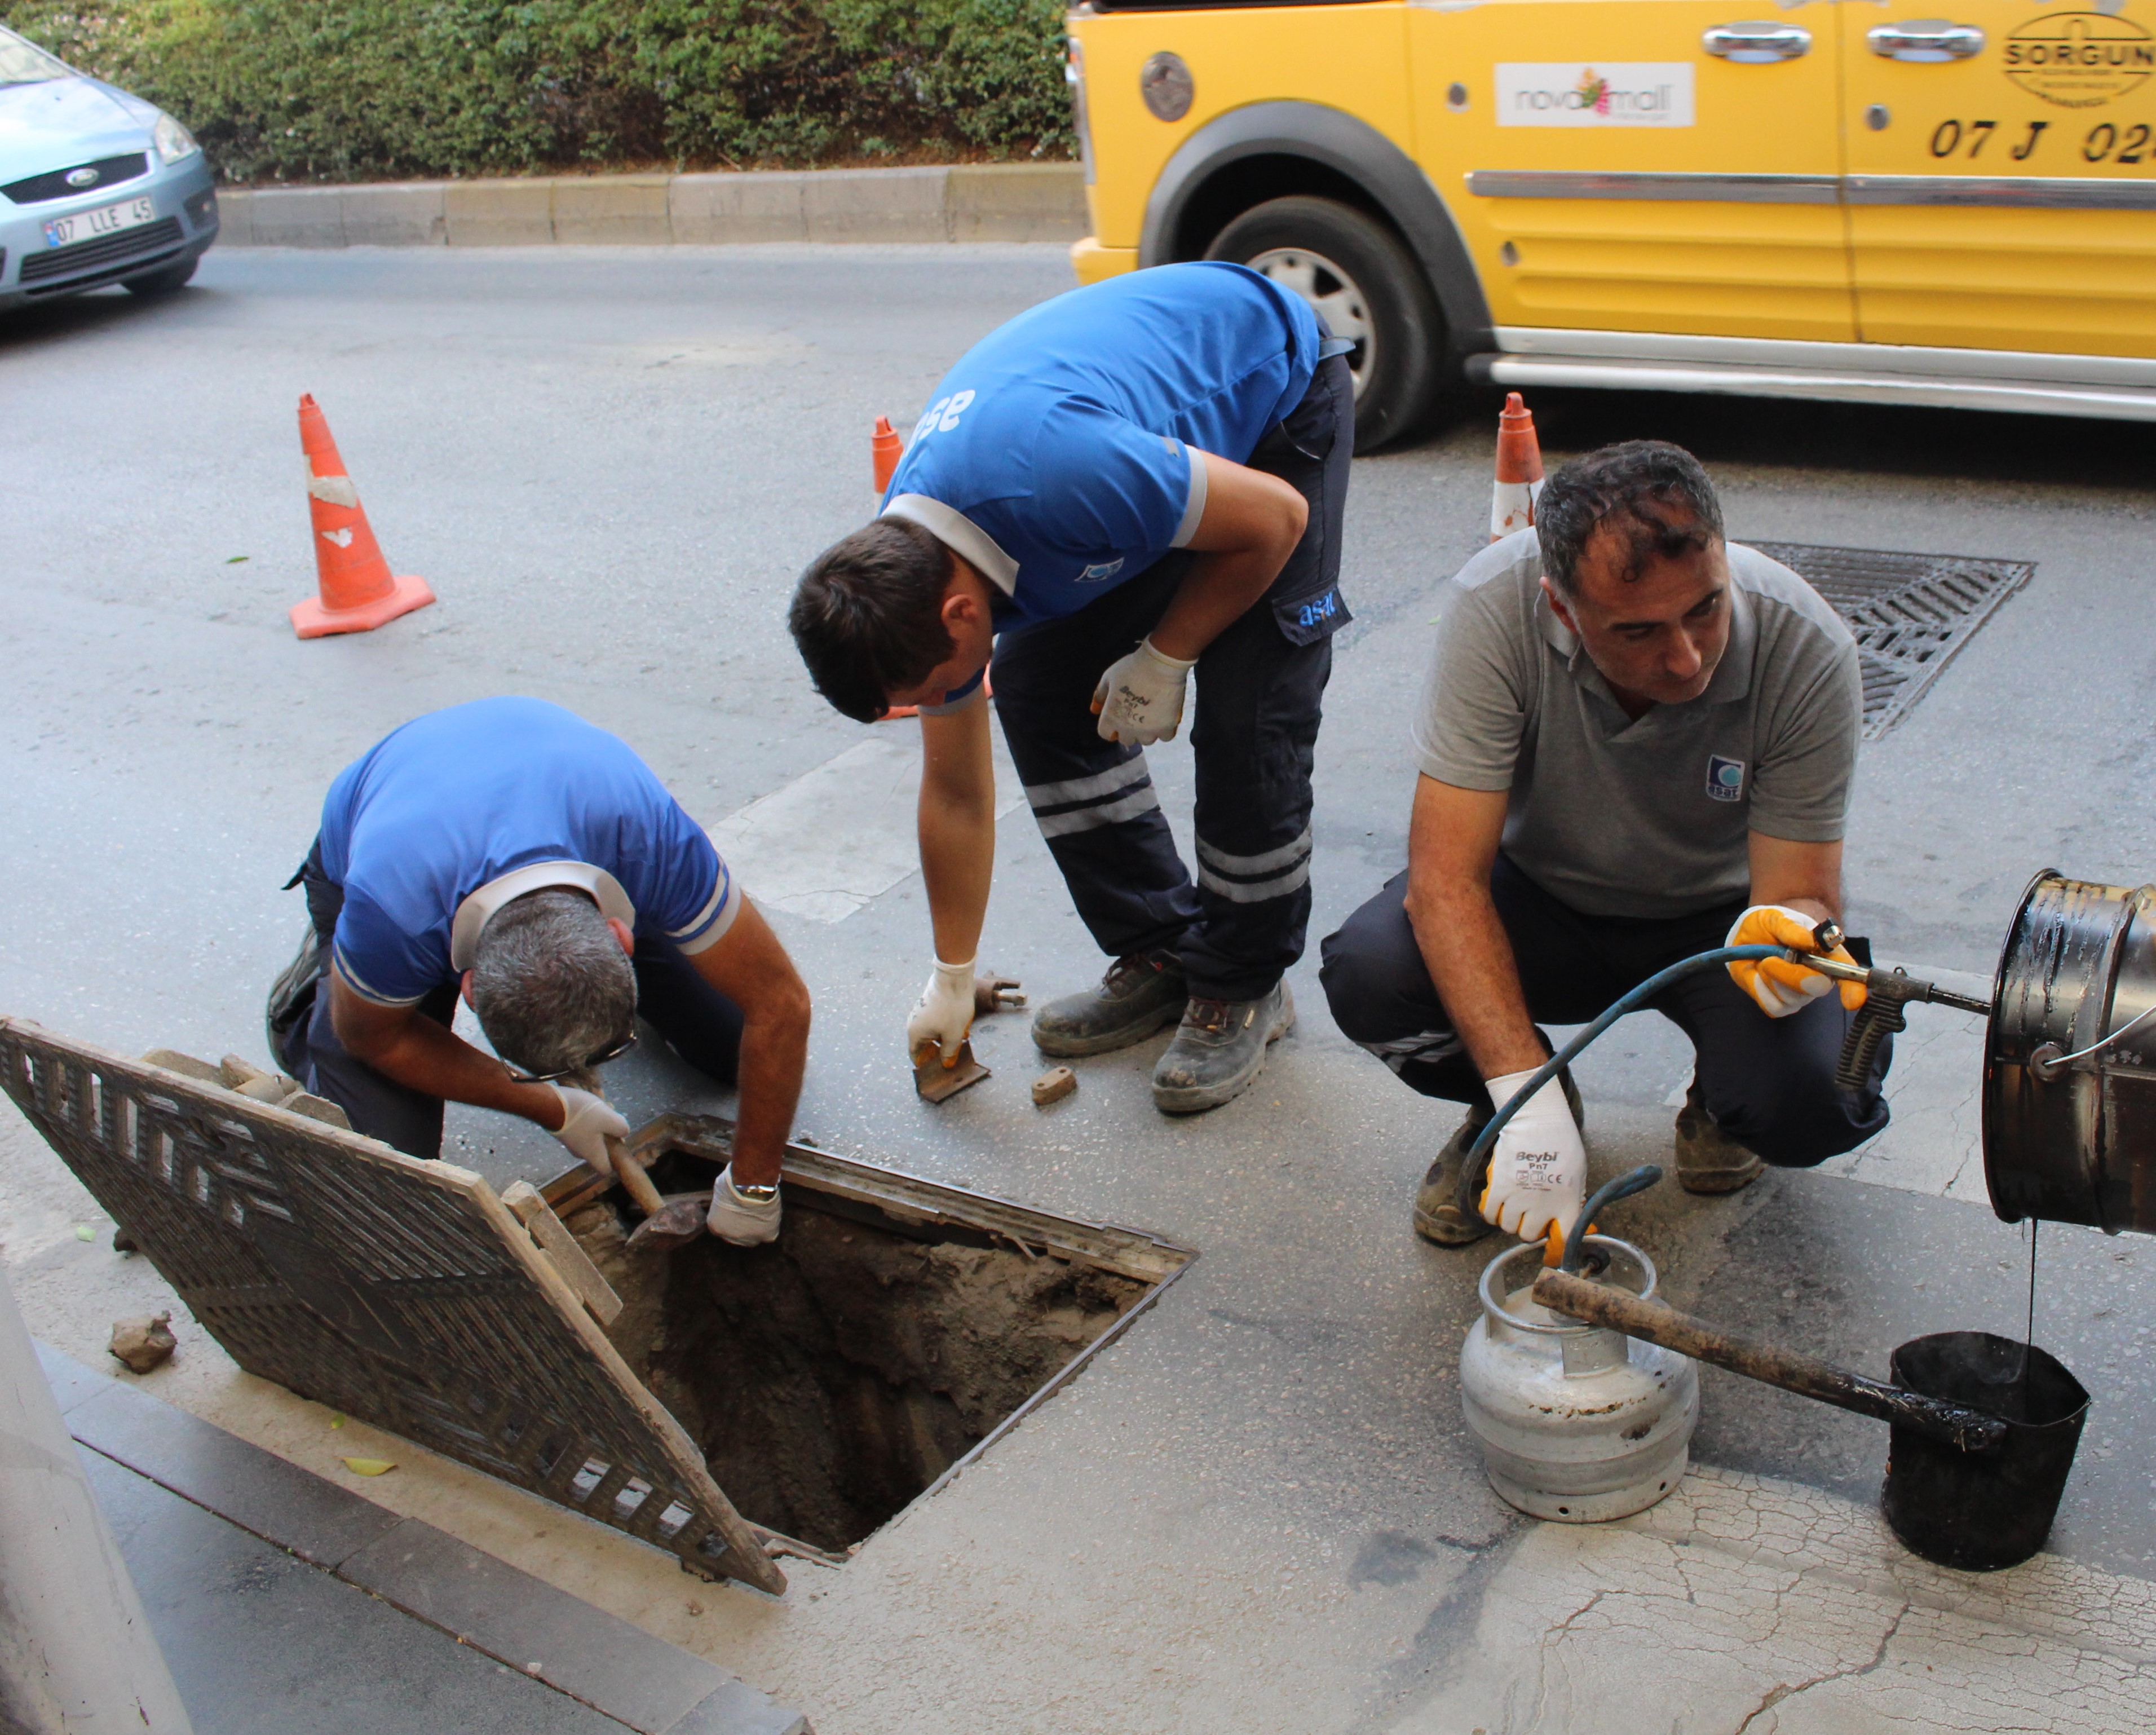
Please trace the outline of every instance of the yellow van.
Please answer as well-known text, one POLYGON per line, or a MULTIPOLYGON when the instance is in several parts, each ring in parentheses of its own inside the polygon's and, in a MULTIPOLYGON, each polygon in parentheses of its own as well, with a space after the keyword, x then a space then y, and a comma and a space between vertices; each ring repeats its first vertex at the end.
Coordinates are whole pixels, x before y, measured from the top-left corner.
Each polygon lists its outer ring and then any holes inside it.
POLYGON ((2156 0, 2094 0, 2095 9, 2043 12, 2027 0, 1949 0, 1951 18, 1901 18, 1879 0, 1784 0, 1771 18, 1747 18, 1725 0, 1353 0, 1317 5, 1086 3, 1070 16, 1070 57, 1094 233, 1074 249, 1081 281, 1173 259, 1243 260, 1303 292, 1355 350, 1359 449, 1399 438, 1439 416, 1460 382, 1715 392, 2156 419, 2156 38, 2144 22, 2156 0))

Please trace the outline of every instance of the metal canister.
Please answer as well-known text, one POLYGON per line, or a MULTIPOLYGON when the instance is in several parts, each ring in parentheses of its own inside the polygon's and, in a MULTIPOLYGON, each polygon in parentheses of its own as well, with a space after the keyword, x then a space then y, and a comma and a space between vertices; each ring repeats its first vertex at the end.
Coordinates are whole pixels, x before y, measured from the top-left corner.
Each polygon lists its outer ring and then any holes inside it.
MULTIPOLYGON (((1570 1522, 1607 1522, 1645 1510, 1674 1490, 1685 1473, 1700 1405, 1696 1366, 1683 1354, 1552 1314, 1532 1299, 1531 1286, 1544 1255, 1542 1243, 1522 1243, 1491 1261, 1480 1282, 1482 1315, 1471 1327, 1460 1356, 1461 1394, 1466 1418, 1483 1446, 1486 1478, 1502 1499, 1532 1517, 1570 1522)), ((1614 1237, 1588 1236, 1589 1258, 1607 1260, 1598 1278, 1645 1298, 1656 1293, 1656 1267, 1642 1251, 1614 1237)))
POLYGON ((2095 1226, 2113 1235, 2127 1229, 2156 1234, 2156 885, 2128 888, 2073 880, 2048 870, 2032 879, 2019 906, 2003 950, 1988 1033, 1983 1101, 1983 1137, 1987 1183, 1995 1213, 2010 1224, 2028 1217, 2095 1226))

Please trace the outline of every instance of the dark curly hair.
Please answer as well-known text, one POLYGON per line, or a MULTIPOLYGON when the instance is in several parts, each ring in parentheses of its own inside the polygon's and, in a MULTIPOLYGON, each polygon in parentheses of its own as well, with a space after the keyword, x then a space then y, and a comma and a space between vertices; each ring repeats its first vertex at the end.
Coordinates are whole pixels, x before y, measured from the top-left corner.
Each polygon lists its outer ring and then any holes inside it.
POLYGON ((1606 526, 1624 547, 1622 577, 1636 582, 1651 559, 1669 559, 1711 547, 1724 540, 1724 524, 1717 492, 1702 465, 1688 451, 1667 442, 1640 440, 1609 445, 1572 460, 1551 476, 1536 502, 1535 521, 1546 573, 1566 597, 1577 596, 1578 563, 1596 532, 1606 526))

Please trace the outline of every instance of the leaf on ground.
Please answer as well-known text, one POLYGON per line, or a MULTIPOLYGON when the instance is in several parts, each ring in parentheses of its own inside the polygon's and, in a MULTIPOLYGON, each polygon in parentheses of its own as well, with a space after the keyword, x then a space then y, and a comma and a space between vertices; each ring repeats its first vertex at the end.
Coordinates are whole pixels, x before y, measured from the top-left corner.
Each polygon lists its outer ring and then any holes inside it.
POLYGON ((332 1429, 341 1429, 345 1424, 346 1418, 341 1414, 332 1414, 328 1424, 332 1429))
POLYGON ((378 1476, 398 1467, 393 1461, 370 1458, 346 1456, 341 1460, 354 1474, 367 1476, 378 1476))
POLYGON ((90 1225, 85 1224, 79 1224, 74 1226, 74 1234, 77 1240, 85 1243, 92 1241, 95 1239, 95 1232, 90 1225))
POLYGON ((245 562, 251 557, 244 555, 228 557, 223 563, 228 564, 245 562))

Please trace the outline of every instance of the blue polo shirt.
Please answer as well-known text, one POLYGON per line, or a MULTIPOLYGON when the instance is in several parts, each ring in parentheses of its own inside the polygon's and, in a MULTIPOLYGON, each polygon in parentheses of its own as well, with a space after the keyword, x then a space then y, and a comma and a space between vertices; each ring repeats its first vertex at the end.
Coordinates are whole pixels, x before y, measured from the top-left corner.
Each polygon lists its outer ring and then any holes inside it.
POLYGON ((337 776, 323 804, 320 843, 321 866, 345 895, 335 934, 335 965, 349 988, 377 1004, 410 1005, 459 976, 487 916, 511 897, 547 885, 578 885, 644 938, 660 935, 692 954, 716 942, 738 913, 739 893, 708 838, 627 744, 557 706, 529 698, 502 697, 475 701, 426 715, 396 730, 337 776))
POLYGON ((1009 321, 973 348, 945 377, 918 423, 886 498, 884 513, 921 524, 973 565, 1002 594, 995 623, 1004 631, 1070 614, 1188 542, 1204 511, 1205 471, 1195 451, 1245 463, 1310 388, 1323 337, 1315 312, 1298 296, 1240 264, 1214 262, 1163 266, 1127 274, 1055 297, 1009 321))

